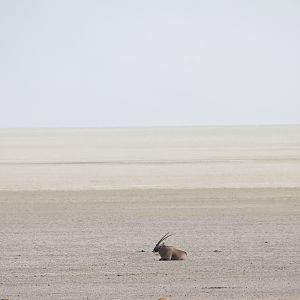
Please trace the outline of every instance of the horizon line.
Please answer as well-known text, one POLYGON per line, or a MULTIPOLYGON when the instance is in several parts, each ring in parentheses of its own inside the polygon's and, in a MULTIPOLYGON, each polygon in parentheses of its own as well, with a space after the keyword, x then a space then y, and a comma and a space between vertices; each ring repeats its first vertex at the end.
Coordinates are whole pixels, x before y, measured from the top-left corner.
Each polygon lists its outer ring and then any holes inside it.
POLYGON ((299 126, 300 123, 262 123, 260 124, 220 124, 186 125, 131 125, 121 126, 123 125, 114 126, 110 125, 106 126, 30 126, 18 127, 20 126, 12 127, 0 127, 0 130, 21 129, 78 129, 136 129, 141 128, 145 129, 150 128, 179 128, 212 127, 261 127, 284 126, 299 126))

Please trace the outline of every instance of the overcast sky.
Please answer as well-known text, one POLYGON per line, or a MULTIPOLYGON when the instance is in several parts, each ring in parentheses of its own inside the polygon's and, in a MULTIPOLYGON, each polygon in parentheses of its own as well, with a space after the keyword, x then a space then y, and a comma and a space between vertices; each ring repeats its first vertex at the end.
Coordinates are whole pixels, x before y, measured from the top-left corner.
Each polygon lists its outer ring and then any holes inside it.
POLYGON ((295 0, 269 1, 261 0, 245 1, 137 0, 102 1, 98 0, 81 1, 47 0, 0 0, 0 127, 51 127, 197 125, 268 124, 300 123, 300 1, 295 0))

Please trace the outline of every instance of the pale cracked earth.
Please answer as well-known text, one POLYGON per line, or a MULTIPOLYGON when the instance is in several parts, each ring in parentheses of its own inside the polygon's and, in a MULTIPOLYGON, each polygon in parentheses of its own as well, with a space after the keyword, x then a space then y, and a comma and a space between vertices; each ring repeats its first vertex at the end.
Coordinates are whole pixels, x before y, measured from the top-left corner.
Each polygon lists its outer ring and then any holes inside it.
POLYGON ((0 130, 0 298, 40 300, 55 299, 158 299, 163 296, 172 299, 300 299, 300 126, 295 126, 270 127, 123 129, 0 130), (165 242, 188 252, 188 261, 160 262, 158 256, 151 253, 155 244, 165 232, 176 233, 165 242))

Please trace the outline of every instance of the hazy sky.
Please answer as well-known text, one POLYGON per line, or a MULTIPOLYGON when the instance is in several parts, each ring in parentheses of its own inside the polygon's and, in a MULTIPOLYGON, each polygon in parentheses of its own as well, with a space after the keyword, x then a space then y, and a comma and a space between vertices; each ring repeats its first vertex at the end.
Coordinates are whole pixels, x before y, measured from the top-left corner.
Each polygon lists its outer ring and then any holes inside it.
POLYGON ((121 126, 264 124, 273 123, 300 123, 300 0, 269 1, 261 0, 244 1, 154 0, 84 1, 44 0, 0 0, 0 127, 121 126))

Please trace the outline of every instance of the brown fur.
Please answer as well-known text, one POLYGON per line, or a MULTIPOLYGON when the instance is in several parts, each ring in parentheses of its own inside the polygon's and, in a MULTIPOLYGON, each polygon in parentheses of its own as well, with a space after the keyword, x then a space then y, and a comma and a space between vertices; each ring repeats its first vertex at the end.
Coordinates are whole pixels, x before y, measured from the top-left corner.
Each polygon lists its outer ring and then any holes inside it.
POLYGON ((160 260, 166 261, 175 260, 183 260, 187 259, 187 253, 184 251, 176 248, 172 246, 167 246, 163 244, 161 247, 159 247, 158 253, 160 254, 161 258, 160 260))

